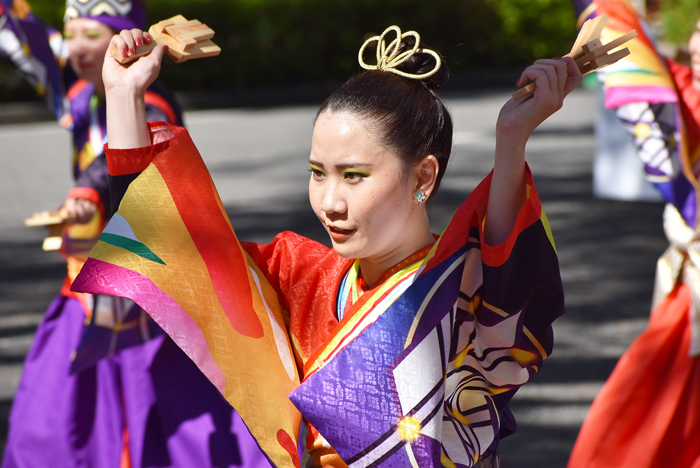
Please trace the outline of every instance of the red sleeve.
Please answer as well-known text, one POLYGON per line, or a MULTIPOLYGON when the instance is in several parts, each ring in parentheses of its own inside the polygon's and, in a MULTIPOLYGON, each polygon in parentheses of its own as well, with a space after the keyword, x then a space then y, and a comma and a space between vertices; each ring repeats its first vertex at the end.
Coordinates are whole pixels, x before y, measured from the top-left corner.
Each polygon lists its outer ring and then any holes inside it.
POLYGON ((520 234, 526 229, 540 220, 542 213, 542 207, 533 182, 531 171, 526 163, 525 174, 525 181, 527 192, 527 199, 519 211, 513 227, 507 239, 499 245, 493 246, 488 245, 483 239, 483 231, 492 177, 492 172, 476 187, 458 209, 442 236, 436 253, 429 261, 429 268, 443 261, 462 246, 465 241, 464 236, 480 239, 482 260, 486 264, 492 266, 502 265, 509 257, 520 234))
POLYGON ((104 149, 106 154, 110 176, 117 176, 138 173, 146 169, 153 159, 159 154, 167 149, 170 145, 171 140, 176 139, 190 139, 189 134, 184 128, 161 121, 156 121, 148 123, 150 133, 151 145, 142 148, 124 149, 113 149, 109 148, 109 143, 105 144, 104 149))
POLYGON ((277 235, 272 243, 263 245, 247 242, 240 243, 279 294, 281 306, 290 312, 290 322, 289 327, 292 341, 299 363, 303 366, 307 359, 317 348, 325 343, 338 322, 335 314, 337 290, 342 276, 353 262, 340 257, 331 249, 319 243, 289 231, 285 231, 277 235))
POLYGON ((295 283, 309 272, 314 263, 327 254, 328 248, 318 243, 289 231, 285 231, 277 235, 270 244, 258 244, 250 242, 241 242, 242 246, 265 275, 269 283, 273 286, 280 296, 280 300, 285 309, 290 310, 287 298, 295 283))
POLYGON ((491 181, 491 174, 484 180, 485 184, 483 192, 483 197, 479 204, 477 211, 479 223, 478 224, 481 242, 482 257, 482 261, 489 266, 498 266, 502 265, 507 261, 511 254, 518 238, 523 231, 541 219, 542 215, 542 207, 534 184, 529 166, 526 165, 525 172, 525 180, 527 192, 527 198, 523 205, 519 211, 513 227, 508 237, 500 244, 493 246, 488 245, 484 240, 484 235, 483 231, 487 204, 491 181))

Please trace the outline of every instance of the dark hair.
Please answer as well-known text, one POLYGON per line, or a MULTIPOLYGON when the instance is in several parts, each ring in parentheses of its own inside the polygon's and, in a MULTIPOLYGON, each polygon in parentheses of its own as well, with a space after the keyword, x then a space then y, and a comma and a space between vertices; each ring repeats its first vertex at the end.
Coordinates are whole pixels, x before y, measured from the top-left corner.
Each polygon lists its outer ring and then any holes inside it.
MULTIPOLYGON (((411 167, 427 155, 434 155, 440 165, 434 189, 431 196, 437 193, 451 153, 453 128, 451 116, 436 92, 450 76, 443 60, 442 65, 437 73, 425 79, 414 79, 402 77, 390 72, 374 70, 361 73, 351 78, 327 98, 318 111, 317 117, 326 110, 335 111, 347 111, 365 120, 371 126, 376 126, 384 145, 394 151, 402 160, 406 168, 411 167)), ((434 68, 436 61, 430 54, 418 53, 396 68, 401 71, 414 74, 427 73, 434 68)), ((403 40, 400 52, 412 48, 415 41, 411 36, 403 40)))

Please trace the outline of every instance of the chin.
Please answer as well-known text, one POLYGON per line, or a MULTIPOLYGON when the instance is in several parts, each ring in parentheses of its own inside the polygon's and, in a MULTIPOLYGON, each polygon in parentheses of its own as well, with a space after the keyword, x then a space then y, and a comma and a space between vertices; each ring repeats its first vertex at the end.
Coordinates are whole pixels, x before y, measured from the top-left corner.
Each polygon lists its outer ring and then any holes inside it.
POLYGON ((101 79, 101 67, 99 70, 91 67, 82 69, 78 67, 72 67, 78 77, 79 78, 94 84, 98 78, 101 79))
POLYGON ((93 84, 98 84, 101 80, 101 73, 97 74, 98 73, 84 73, 82 77, 81 78, 93 84))
POLYGON ((351 245, 348 245, 348 243, 337 243, 331 238, 332 247, 337 254, 341 257, 348 259, 357 259, 361 255, 361 251, 351 245))
POLYGON ((341 257, 348 259, 356 259, 358 255, 355 255, 355 251, 353 249, 349 249, 343 245, 339 245, 335 243, 332 243, 333 247, 333 250, 341 257))

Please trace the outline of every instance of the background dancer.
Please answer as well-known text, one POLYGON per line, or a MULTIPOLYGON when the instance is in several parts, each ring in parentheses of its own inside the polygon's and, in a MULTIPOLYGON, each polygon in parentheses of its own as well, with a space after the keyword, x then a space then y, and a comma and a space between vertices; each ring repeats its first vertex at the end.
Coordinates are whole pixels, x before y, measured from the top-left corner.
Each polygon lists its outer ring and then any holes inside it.
POLYGON ((605 70, 606 105, 614 110, 636 145, 648 179, 653 182, 668 202, 664 214, 664 230, 671 245, 659 260, 651 314, 647 328, 631 345, 596 398, 582 427, 569 462, 569 467, 653 467, 684 468, 700 466, 700 319, 700 278, 697 261, 700 136, 700 29, 690 39, 691 68, 659 56, 643 22, 629 3, 623 0, 574 1, 581 22, 591 15, 604 14, 610 18, 607 28, 611 36, 635 28, 641 35, 630 43, 630 56, 605 70))
MULTIPOLYGON (((145 26, 146 12, 141 1, 67 2, 63 36, 40 23, 23 0, 3 0, 0 10, 0 53, 26 75, 61 123, 72 132, 74 156, 72 166, 76 184, 60 208, 67 214, 69 224, 64 233, 62 252, 68 263, 68 272, 63 289, 47 310, 25 362, 22 378, 13 403, 3 467, 87 466, 102 467, 135 466, 269 466, 240 420, 193 364, 131 300, 72 293, 70 286, 111 215, 108 175, 103 145, 107 140, 102 62, 114 31, 145 26)), ((157 81, 145 93, 144 110, 146 118, 182 125, 181 113, 171 94, 157 81)))

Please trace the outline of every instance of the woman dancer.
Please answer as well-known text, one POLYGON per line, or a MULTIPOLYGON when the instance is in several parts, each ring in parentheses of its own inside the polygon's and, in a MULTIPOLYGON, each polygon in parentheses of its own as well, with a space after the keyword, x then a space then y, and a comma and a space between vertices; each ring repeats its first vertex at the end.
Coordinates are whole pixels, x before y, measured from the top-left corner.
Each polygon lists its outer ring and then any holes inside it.
MULTIPOLYGON (((647 328, 632 344, 618 362, 613 372, 596 398, 582 427, 569 461, 569 468, 590 467, 633 467, 696 468, 700 466, 700 302, 700 273, 697 254, 699 190, 698 163, 700 147, 700 21, 689 42, 691 68, 659 56, 653 42, 644 36, 632 45, 631 63, 620 62, 619 69, 614 66, 607 70, 607 99, 632 137, 644 164, 647 178, 656 185, 668 202, 664 214, 664 229, 671 246, 659 260, 651 314, 647 328)), ((615 29, 645 31, 644 23, 624 1, 594 1, 598 13, 607 15, 615 29)), ((585 11, 585 2, 576 2, 578 13, 585 11)))
MULTIPOLYGON (((312 137, 309 190, 312 207, 330 235, 333 250, 290 232, 281 233, 268 245, 242 243, 245 252, 276 291, 283 309, 289 312, 288 330, 302 382, 291 398, 309 422, 307 466, 341 467, 353 464, 395 466, 497 466, 497 441, 515 428, 506 404, 518 388, 535 374, 552 345, 551 322, 563 312, 563 298, 556 256, 524 156, 525 143, 534 129, 561 106, 565 96, 582 78, 572 60, 540 60, 524 71, 519 84, 534 80, 538 88, 531 98, 506 103, 498 119, 495 170, 468 198, 438 242, 430 231, 425 202, 436 193, 451 151, 452 121, 436 92, 448 75, 436 52, 419 48, 418 35, 393 29, 399 37, 386 48, 385 35, 376 38, 385 54, 376 68, 350 79, 326 100, 318 113, 312 137), (392 335, 403 343, 398 323, 378 334, 359 358, 339 371, 351 369, 347 377, 322 383, 342 357, 396 312, 416 317, 425 295, 415 294, 421 288, 443 288, 443 277, 453 281, 435 297, 440 307, 426 298, 423 318, 442 306, 438 323, 423 329, 419 319, 411 336, 426 335, 408 356, 421 356, 405 375, 401 364, 392 369, 395 393, 382 385, 392 335), (422 383, 431 381, 437 371, 437 393, 419 400, 436 405, 430 412, 399 410, 422 383), (431 267, 454 250, 458 267, 433 280, 431 267), (376 380, 370 368, 351 370, 363 361, 380 370, 376 380), (358 451, 356 445, 376 436, 376 440, 358 451), (352 340, 347 329, 365 331, 352 340), (422 348, 440 342, 442 350, 422 348)), ((169 173, 170 162, 198 164, 196 150, 184 129, 159 123, 148 126, 140 109, 144 91, 158 73, 163 50, 161 46, 126 69, 108 56, 104 66, 110 138, 107 153, 115 181, 169 173), (155 157, 164 162, 148 166, 155 157)), ((164 262, 158 273, 177 263, 172 254, 149 240, 152 233, 135 228, 140 242, 164 262)), ((94 259, 75 284, 81 289, 98 289, 114 281, 96 281, 100 262, 94 259)), ((114 37, 111 45, 126 50, 143 38, 142 32, 131 30, 114 37)), ((139 182, 136 178, 119 207, 126 223, 137 223, 129 204, 139 182)), ((156 314, 167 327, 168 315, 161 306, 156 314)), ((209 213, 222 214, 215 201, 209 213)), ((171 191, 179 186, 165 175, 171 191)), ((124 295, 125 289, 117 287, 113 293, 124 295)))
MULTIPOLYGON (((70 287, 111 214, 107 166, 103 146, 107 139, 105 115, 105 89, 101 74, 103 59, 115 30, 145 26, 145 9, 139 1, 67 2, 63 36, 44 27, 22 0, 4 1, 0 9, 0 52, 12 61, 44 95, 62 124, 72 131, 74 152, 73 169, 76 185, 60 208, 68 218, 61 252, 68 261, 68 273, 62 290, 46 312, 25 362, 23 373, 10 415, 9 432, 2 467, 8 467, 229 466, 269 466, 238 418, 235 433, 231 429, 235 413, 190 361, 139 308, 126 299, 72 293, 70 287)), ((182 125, 180 111, 171 94, 156 81, 147 89, 142 109, 147 120, 182 125)))

